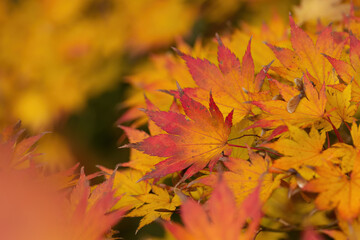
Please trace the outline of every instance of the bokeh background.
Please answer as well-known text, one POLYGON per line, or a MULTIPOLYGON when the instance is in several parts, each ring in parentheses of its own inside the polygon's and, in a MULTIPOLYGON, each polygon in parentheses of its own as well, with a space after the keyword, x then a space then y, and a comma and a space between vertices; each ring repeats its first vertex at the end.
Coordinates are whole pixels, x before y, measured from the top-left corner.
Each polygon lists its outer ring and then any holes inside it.
MULTIPOLYGON (((142 121, 127 117, 128 106, 136 106, 136 98, 143 98, 143 92, 139 91, 143 79, 146 83, 147 75, 152 69, 158 55, 174 55, 170 47, 181 45, 192 46, 200 42, 212 42, 216 33, 223 35, 231 34, 234 30, 269 22, 275 14, 286 23, 289 12, 295 13, 298 24, 316 22, 318 17, 332 14, 332 18, 338 17, 320 6, 337 3, 339 7, 350 8, 339 0, 291 0, 287 1, 273 0, 33 0, 1 0, 0 5, 0 128, 20 120, 31 135, 46 131, 52 132, 44 137, 36 150, 43 153, 38 162, 47 162, 48 171, 56 171, 68 168, 79 162, 85 166, 85 171, 89 174, 98 170, 96 166, 100 165, 114 169, 117 164, 128 160, 128 150, 117 147, 127 142, 117 123, 142 127, 142 121)), ((126 239, 144 239, 150 236, 161 237, 163 233, 157 223, 144 227, 135 237, 134 235, 139 219, 123 219, 115 229, 121 232, 117 235, 126 239)))

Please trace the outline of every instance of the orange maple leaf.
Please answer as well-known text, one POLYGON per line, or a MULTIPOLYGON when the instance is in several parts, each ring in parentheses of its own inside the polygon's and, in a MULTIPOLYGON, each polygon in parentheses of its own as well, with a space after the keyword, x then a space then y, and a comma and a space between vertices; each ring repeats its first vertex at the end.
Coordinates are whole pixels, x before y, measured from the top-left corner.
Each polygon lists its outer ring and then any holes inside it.
POLYGON ((308 77, 306 73, 303 76, 304 93, 305 97, 299 99, 299 104, 294 112, 290 113, 288 109, 288 104, 290 100, 288 102, 280 100, 260 101, 256 101, 250 102, 260 108, 265 113, 260 121, 264 122, 268 122, 269 126, 273 126, 284 125, 284 123, 289 123, 295 125, 304 126, 308 126, 315 123, 319 125, 329 125, 325 121, 328 114, 325 109, 327 101, 325 84, 322 84, 321 90, 317 91, 308 77))
POLYGON ((141 151, 152 156, 167 157, 167 159, 156 164, 154 170, 143 177, 142 180, 162 177, 168 174, 187 169, 182 179, 188 178, 202 169, 208 164, 210 169, 212 169, 224 151, 227 152, 231 149, 227 145, 228 138, 232 125, 232 118, 233 112, 230 112, 225 119, 210 94, 210 100, 209 109, 198 102, 192 99, 180 89, 180 100, 186 114, 186 116, 175 112, 154 111, 146 110, 148 117, 167 133, 149 137, 141 142, 128 144, 122 147, 131 147, 141 151))
POLYGON ((291 42, 294 50, 276 47, 270 44, 267 44, 273 51, 277 58, 283 66, 270 68, 281 76, 291 81, 296 78, 301 78, 304 73, 309 72, 312 77, 316 79, 315 83, 320 90, 322 83, 331 84, 335 83, 331 73, 332 67, 326 60, 326 58, 321 54, 326 54, 336 58, 340 57, 345 41, 337 41, 333 35, 331 27, 325 28, 319 35, 315 44, 308 34, 306 32, 296 25, 292 17, 289 17, 291 30, 291 42))
POLYGON ((120 198, 114 196, 116 191, 113 189, 113 183, 116 171, 115 170, 111 177, 104 182, 94 187, 92 191, 91 191, 89 183, 82 168, 79 181, 73 190, 70 197, 70 204, 73 211, 70 219, 67 234, 69 234, 67 239, 77 239, 81 240, 90 239, 98 239, 105 235, 110 229, 114 225, 118 222, 125 213, 124 209, 120 210, 111 211, 119 199, 120 198))
MULTIPOLYGON (((359 102, 360 100, 360 57, 359 59, 360 51, 360 41, 354 36, 350 33, 350 53, 349 55, 351 64, 343 61, 338 58, 332 57, 325 55, 325 56, 332 65, 338 74, 345 84, 351 85, 351 101, 355 102, 359 102)), ((338 90, 342 90, 346 87, 343 87, 338 90)), ((337 86, 338 88, 342 86, 337 86)))
POLYGON ((231 112, 234 108, 234 121, 238 122, 247 115, 252 113, 253 106, 247 103, 248 101, 266 97, 266 95, 260 91, 267 72, 271 63, 264 67, 255 77, 254 63, 251 54, 251 38, 248 44, 247 49, 241 63, 235 54, 223 44, 219 37, 218 39, 218 66, 206 59, 194 58, 179 51, 177 52, 185 61, 194 80, 200 88, 190 88, 184 89, 185 93, 197 100, 201 102, 207 101, 207 93, 211 91, 219 107, 224 114, 231 112))
POLYGON ((316 206, 321 210, 330 210, 335 208, 340 218, 347 220, 351 220, 359 216, 360 212, 360 152, 358 152, 355 161, 353 171, 349 174, 344 173, 339 167, 330 163, 324 165, 320 167, 316 167, 316 172, 320 177, 311 181, 304 187, 304 190, 314 192, 318 192, 319 194, 315 201, 316 206))
POLYGON ((165 222, 165 226, 174 236, 177 240, 218 240, 220 239, 235 240, 243 239, 241 240, 253 239, 262 216, 261 209, 261 202, 259 198, 259 187, 244 200, 239 208, 237 208, 234 196, 224 181, 221 177, 207 204, 206 208, 204 208, 192 199, 186 201, 181 207, 181 214, 185 227, 169 222, 165 222), (248 226, 246 230, 241 230, 247 222, 248 226), (247 221, 250 217, 252 221, 250 223, 247 221))
POLYGON ((34 152, 34 146, 37 142, 45 133, 44 133, 19 140, 19 136, 22 135, 25 130, 20 128, 20 122, 15 125, 5 128, 0 134, 0 169, 5 169, 9 170, 11 168, 17 168, 21 167, 28 166, 33 162, 33 158, 39 154, 34 152))
MULTIPOLYGON (((242 159, 234 158, 230 157, 227 161, 224 161, 225 166, 230 170, 222 173, 225 181, 230 188, 233 192, 235 196, 237 203, 241 203, 259 184, 260 179, 261 180, 259 196, 262 201, 266 201, 269 197, 273 190, 278 187, 280 183, 280 179, 278 177, 274 179, 273 174, 268 172, 269 168, 271 165, 271 161, 268 155, 264 158, 258 154, 253 152, 254 151, 249 150, 249 154, 250 158, 248 161, 242 159)), ((216 174, 212 174, 200 179, 193 181, 213 186, 217 184, 216 183, 218 175, 216 174)))
POLYGON ((304 178, 309 179, 315 174, 311 168, 311 167, 316 166, 322 166, 326 161, 335 157, 335 153, 331 148, 324 151, 323 146, 324 145, 326 136, 325 133, 320 134, 315 128, 311 128, 309 135, 306 131, 290 125, 288 126, 290 137, 290 139, 286 138, 281 138, 275 142, 271 143, 265 144, 263 146, 271 148, 275 150, 284 155, 284 156, 275 161, 272 167, 281 169, 285 170, 294 169, 298 171, 304 178))

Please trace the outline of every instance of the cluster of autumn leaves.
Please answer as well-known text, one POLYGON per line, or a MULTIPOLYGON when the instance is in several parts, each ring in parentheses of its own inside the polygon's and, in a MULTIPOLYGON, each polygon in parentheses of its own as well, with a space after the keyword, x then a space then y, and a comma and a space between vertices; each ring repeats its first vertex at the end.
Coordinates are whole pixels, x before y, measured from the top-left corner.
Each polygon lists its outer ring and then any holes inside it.
POLYGON ((79 177, 76 173, 79 164, 68 170, 51 174, 46 172, 43 167, 34 161, 38 154, 34 152, 34 145, 44 134, 25 138, 19 123, 3 130, 0 136, 0 173, 0 183, 3 193, 0 199, 0 227, 1 231, 0 235, 2 239, 102 239, 106 234, 111 237, 110 227, 117 223, 124 214, 124 211, 110 211, 120 198, 114 196, 113 184, 115 172, 104 182, 93 187, 89 186, 89 180, 100 175, 97 173, 85 176, 83 167, 79 177))
MULTIPOLYGON (((216 37, 215 42, 203 45, 198 43, 192 51, 181 43, 174 51, 175 55, 159 55, 154 57, 155 68, 147 77, 143 71, 128 79, 135 87, 139 87, 140 79, 144 79, 142 87, 146 92, 143 110, 134 115, 134 108, 119 119, 119 123, 136 117, 133 127, 147 121, 150 135, 137 129, 121 126, 131 142, 123 147, 131 148, 131 160, 123 165, 129 168, 118 173, 122 175, 136 172, 141 176, 134 185, 149 184, 152 189, 136 197, 140 205, 134 205, 128 216, 143 216, 139 229, 159 217, 166 220, 165 227, 178 239, 252 239, 289 238, 292 231, 302 232, 303 239, 322 239, 322 235, 337 239, 359 239, 360 194, 359 189, 360 174, 359 129, 357 121, 360 85, 357 72, 360 66, 360 19, 353 8, 342 20, 327 26, 317 23, 316 31, 304 30, 289 16, 290 34, 285 25, 281 34, 273 33, 270 26, 264 25, 262 35, 252 34, 250 27, 247 47, 244 54, 239 55, 236 45, 241 39, 238 32, 228 36, 216 37), (170 216, 179 205, 184 226, 168 222, 170 216), (164 204, 145 201, 141 196, 146 196, 150 199, 162 199, 164 204), (251 53, 260 49, 263 55, 255 58, 251 53), (265 41, 260 47, 259 39, 265 41)), ((128 106, 141 106, 141 101, 134 95, 128 106)), ((136 195, 121 190, 121 184, 118 191, 126 195, 136 195)))
MULTIPOLYGON (((300 28, 291 15, 288 23, 275 14, 270 24, 263 24, 261 29, 246 25, 230 34, 217 35, 212 41, 197 41, 192 48, 180 40, 172 53, 153 55, 151 63, 138 67, 138 72, 126 79, 134 87, 123 105, 129 110, 117 121, 130 142, 121 148, 130 148, 130 161, 121 164, 114 170, 99 166, 100 172, 86 176, 83 169, 76 175, 78 166, 54 174, 36 161, 35 145, 42 135, 26 138, 18 124, 3 130, 0 136, 0 184, 7 197, 0 197, 0 236, 4 239, 85 239, 111 239, 114 232, 110 229, 123 217, 141 217, 137 231, 158 219, 169 233, 163 239, 197 240, 202 239, 286 239, 300 235, 304 239, 321 239, 325 236, 336 239, 360 239, 360 129, 358 123, 358 111, 360 96, 360 19, 355 6, 345 15, 338 19, 339 12, 329 7, 337 16, 332 25, 309 22, 304 14, 294 17, 304 24, 300 28), (105 176, 105 181, 90 187, 89 181, 105 176), (182 223, 171 221, 171 216, 180 214, 182 223), (149 128, 147 132, 137 129, 144 124, 149 128), (125 126, 131 120, 132 126, 125 126)), ((76 15, 78 9, 72 5, 74 15, 58 12, 46 11, 53 25, 63 30, 70 29, 69 45, 58 46, 66 58, 81 58, 89 52, 94 57, 103 56, 105 60, 124 46, 112 42, 96 45, 95 36, 90 32, 77 35, 76 27, 65 22, 80 17, 76 15), (88 50, 89 46, 98 47, 96 52, 88 50), (79 40, 74 36, 89 37, 79 40)), ((44 6, 31 1, 23 6, 30 9, 52 9, 57 1, 43 1, 44 6)), ((26 64, 20 76, 12 75, 10 62, 4 74, 11 79, 27 75, 26 64)), ((14 28, 13 24, 24 24, 14 16, 14 21, 0 23, 14 28)), ((73 72, 65 63, 64 76, 73 72)), ((30 42, 38 44, 45 38, 39 37, 30 42)), ((117 23, 116 19, 108 17, 109 25, 117 23)), ((92 66, 91 61, 84 58, 83 65, 92 66)), ((61 78, 49 68, 49 75, 61 78)), ((41 17, 38 27, 45 26, 41 17)), ((57 37, 47 33, 54 41, 57 37)), ((84 71, 83 76, 92 75, 84 71)))

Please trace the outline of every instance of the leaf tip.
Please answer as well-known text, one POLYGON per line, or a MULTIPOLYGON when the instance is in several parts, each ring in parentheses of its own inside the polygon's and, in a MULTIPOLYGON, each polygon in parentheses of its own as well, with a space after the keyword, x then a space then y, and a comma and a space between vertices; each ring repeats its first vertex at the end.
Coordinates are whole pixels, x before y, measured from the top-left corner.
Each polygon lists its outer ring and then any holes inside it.
POLYGON ((131 143, 127 144, 117 147, 120 149, 128 148, 132 148, 136 146, 135 144, 131 143))
POLYGON ((146 175, 137 180, 136 183, 138 183, 151 178, 152 177, 147 176, 149 175, 147 173, 146 175))
POLYGON ((215 33, 215 37, 219 45, 219 46, 223 46, 223 43, 218 33, 215 33))
POLYGON ((183 57, 185 54, 180 51, 180 50, 175 47, 171 47, 171 48, 175 53, 181 57, 183 57))
POLYGON ((330 57, 328 55, 324 53, 320 53, 321 55, 327 58, 330 57))
POLYGON ((156 91, 168 94, 174 96, 174 92, 173 94, 172 90, 159 89, 157 90, 156 91))
POLYGON ((177 88, 180 95, 180 97, 184 95, 185 94, 179 83, 176 81, 177 88))
POLYGON ((229 127, 231 128, 232 126, 232 122, 234 111, 234 109, 232 109, 232 110, 227 116, 225 120, 225 124, 229 127))
POLYGON ((295 27, 295 25, 296 25, 291 13, 290 11, 289 13, 289 23, 291 28, 295 27))
POLYGON ((265 69, 269 69, 271 65, 272 65, 275 60, 274 58, 270 63, 264 66, 265 69))

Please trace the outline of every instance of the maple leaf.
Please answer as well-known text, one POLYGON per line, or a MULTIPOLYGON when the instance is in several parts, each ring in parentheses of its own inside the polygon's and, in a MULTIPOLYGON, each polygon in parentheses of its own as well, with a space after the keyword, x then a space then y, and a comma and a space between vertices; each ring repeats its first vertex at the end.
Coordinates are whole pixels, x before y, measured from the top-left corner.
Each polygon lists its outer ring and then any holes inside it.
MULTIPOLYGON (((352 146, 344 143, 336 143, 331 146, 331 150, 332 148, 335 156, 335 157, 339 159, 342 172, 344 173, 348 173, 352 171, 353 170, 354 162, 355 162, 358 150, 352 146)), ((337 161, 332 161, 337 163, 339 162, 337 161)))
MULTIPOLYGON (((340 77, 347 86, 351 85, 351 101, 356 103, 360 101, 360 61, 359 57, 360 51, 360 41, 354 36, 351 33, 349 37, 350 39, 350 52, 349 56, 351 64, 343 61, 338 58, 332 57, 325 55, 327 59, 332 65, 340 77)), ((345 90, 343 86, 341 90, 345 90)))
POLYGON ((360 215, 360 199, 359 195, 360 187, 360 154, 358 151, 353 170, 350 174, 343 173, 343 171, 337 166, 330 163, 315 168, 319 177, 309 182, 304 188, 305 191, 318 192, 319 194, 315 201, 316 206, 321 210, 328 210, 335 209, 341 219, 348 220, 352 220, 360 215))
POLYGON ((179 51, 177 51, 183 60, 184 59, 194 80, 199 87, 197 88, 184 89, 185 93, 202 103, 206 101, 208 92, 211 91, 221 111, 226 114, 234 110, 234 122, 238 122, 246 116, 251 113, 253 106, 247 103, 247 101, 256 100, 258 95, 261 95, 260 91, 262 87, 265 77, 271 63, 263 68, 255 77, 254 64, 251 54, 251 39, 249 43, 241 64, 240 62, 235 54, 223 44, 219 37, 218 39, 218 66, 205 59, 194 58, 179 51))
POLYGON ((329 113, 331 110, 331 114, 330 118, 332 123, 337 127, 338 127, 342 124, 340 123, 346 122, 350 123, 354 121, 354 117, 353 117, 357 109, 357 107, 355 104, 351 103, 351 98, 352 86, 351 84, 347 86, 346 86, 344 90, 340 91, 336 89, 330 88, 327 89, 327 104, 326 108, 329 113))
POLYGON ((296 170, 306 179, 310 179, 315 173, 307 166, 321 166, 328 160, 334 157, 335 154, 332 149, 329 149, 324 151, 323 146, 324 145, 326 136, 325 133, 320 134, 315 128, 311 128, 309 134, 304 130, 298 128, 294 126, 288 125, 290 139, 286 138, 281 138, 275 142, 271 143, 264 144, 263 146, 271 148, 275 150, 284 155, 275 161, 272 167, 281 169, 288 170, 292 168, 296 170))
POLYGON ((214 240, 223 239, 232 240, 245 239, 253 239, 256 230, 262 217, 261 208, 261 202, 259 199, 259 187, 244 200, 239 208, 237 208, 234 196, 231 191, 227 186, 224 180, 220 179, 207 203, 205 208, 200 205, 192 199, 187 200, 181 207, 181 216, 185 226, 185 228, 177 224, 169 222, 164 223, 165 227, 173 234, 176 239, 181 240, 214 240), (248 221, 251 217, 251 221, 248 225, 247 229, 243 231, 242 229, 248 221))
POLYGON ((153 185, 151 188, 153 193, 150 193, 136 196, 137 199, 143 203, 140 206, 134 209, 125 216, 130 217, 144 217, 140 221, 139 225, 136 231, 140 230, 144 226, 154 221, 159 217, 165 220, 170 220, 170 217, 177 207, 181 205, 181 201, 178 195, 171 197, 166 189, 153 185))
POLYGON ((15 168, 27 167, 33 163, 33 158, 39 154, 34 152, 34 145, 45 133, 18 140, 20 136, 25 130, 20 128, 20 122, 15 125, 6 127, 0 135, 0 168, 10 170, 8 169, 15 168))
MULTIPOLYGON (((139 178, 143 177, 143 172, 133 169, 125 169, 120 171, 116 171, 114 178, 113 188, 115 192, 115 197, 121 197, 119 201, 115 205, 112 209, 129 209, 136 208, 144 204, 144 202, 138 199, 137 196, 142 195, 148 194, 151 190, 151 185, 147 182, 137 182, 139 178)), ((107 173, 107 178, 109 178, 113 172, 113 171, 104 167, 99 167, 103 172, 107 173)))
MULTIPOLYGON (((330 125, 325 120, 328 115, 326 112, 326 105, 327 101, 325 84, 322 84, 321 90, 317 91, 308 78, 307 73, 303 77, 304 93, 306 97, 301 98, 298 105, 292 114, 290 113, 288 108, 289 98, 288 102, 280 100, 260 101, 252 101, 251 103, 260 108, 264 113, 260 122, 268 122, 269 126, 276 127, 280 125, 284 125, 284 123, 288 123, 293 125, 308 126, 312 124, 318 125, 322 127, 330 125)), ((279 87, 283 85, 278 84, 279 87)), ((285 92, 283 89, 281 92, 285 92)))
MULTIPOLYGON (((113 188, 116 197, 121 197, 119 201, 113 206, 113 209, 132 209, 132 211, 125 216, 130 217, 143 217, 140 221, 137 231, 141 229, 144 226, 154 221, 158 218, 169 219, 176 207, 180 205, 180 200, 177 196, 171 197, 167 191, 167 190, 154 185, 152 187, 147 181, 137 182, 144 175, 141 171, 130 169, 115 172, 113 188), (151 189, 153 193, 150 193, 151 189)), ((99 168, 106 173, 111 174, 113 171, 104 167, 99 168)), ((122 127, 126 130, 141 132, 138 130, 122 127)))
MULTIPOLYGON (((227 161, 224 161, 225 166, 230 170, 222 173, 223 178, 229 187, 233 192, 235 196, 237 203, 241 203, 259 184, 261 180, 259 196, 264 203, 268 199, 274 189, 278 187, 280 183, 280 175, 274 179, 273 174, 268 172, 271 162, 270 158, 266 155, 265 159, 258 154, 253 152, 249 148, 249 153, 250 159, 247 161, 242 159, 229 157, 227 161)), ((216 185, 218 175, 213 173, 214 174, 198 179, 193 182, 197 182, 212 186, 216 185)))
POLYGON ((352 140, 352 145, 351 145, 344 143, 336 143, 331 146, 331 149, 332 147, 337 158, 341 159, 340 165, 343 173, 350 173, 353 169, 355 161, 356 163, 357 153, 358 153, 360 149, 360 145, 359 141, 360 137, 360 132, 359 127, 356 123, 354 121, 351 127, 350 132, 352 140))
POLYGON ((211 170, 216 163, 224 151, 227 152, 231 149, 227 145, 228 138, 232 125, 232 112, 229 113, 225 120, 210 94, 210 98, 209 111, 206 107, 192 99, 180 89, 180 101, 187 116, 174 112, 152 111, 146 110, 148 117, 167 133, 149 137, 141 142, 128 144, 122 147, 131 147, 141 151, 151 156, 166 157, 167 159, 155 165, 155 170, 145 175, 142 180, 153 178, 157 178, 188 168, 183 176, 183 180, 188 178, 202 169, 208 164, 211 170))
POLYGON ((69 230, 67 239, 77 239, 81 240, 90 239, 98 239, 105 235, 110 229, 114 225, 123 217, 125 213, 124 209, 112 211, 112 209, 119 199, 120 198, 114 196, 115 192, 112 188, 115 175, 115 171, 108 180, 94 187, 91 192, 89 183, 85 176, 83 169, 82 168, 79 181, 71 193, 70 198, 70 202, 73 212, 71 219, 68 226, 69 230))
POLYGON ((276 47, 270 44, 267 44, 273 51, 277 58, 283 66, 281 67, 272 67, 271 69, 273 70, 281 76, 291 81, 296 78, 301 78, 307 71, 316 80, 315 84, 319 90, 323 83, 329 84, 333 84, 336 82, 336 78, 332 74, 332 67, 326 60, 326 58, 321 54, 325 54, 336 58, 340 57, 345 41, 337 42, 332 33, 331 27, 327 27, 321 32, 317 38, 316 45, 307 33, 295 24, 293 17, 289 16, 291 31, 291 42, 294 50, 276 47))

